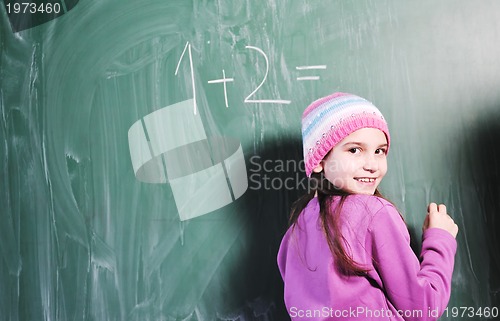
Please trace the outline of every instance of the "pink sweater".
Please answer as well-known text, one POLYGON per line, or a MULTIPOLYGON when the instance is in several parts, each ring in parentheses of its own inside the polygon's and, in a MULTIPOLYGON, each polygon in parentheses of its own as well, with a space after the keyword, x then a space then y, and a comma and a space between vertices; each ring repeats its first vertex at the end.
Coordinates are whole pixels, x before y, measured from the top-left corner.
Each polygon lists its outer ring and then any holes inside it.
MULTIPOLYGON (((334 267, 335 263, 321 228, 319 216, 319 204, 317 198, 312 199, 302 213, 294 230, 289 229, 282 241, 278 255, 278 265, 285 284, 284 296, 288 312, 293 320, 435 320, 442 314, 448 303, 450 296, 451 281, 457 244, 453 236, 444 230, 436 228, 428 229, 423 235, 420 263, 409 245, 410 237, 406 226, 396 209, 386 200, 371 195, 349 195, 344 203, 341 216, 343 220, 342 232, 354 260, 361 265, 370 269, 367 276, 342 276, 334 267)), ((338 205, 339 197, 334 198, 334 206, 338 205)))

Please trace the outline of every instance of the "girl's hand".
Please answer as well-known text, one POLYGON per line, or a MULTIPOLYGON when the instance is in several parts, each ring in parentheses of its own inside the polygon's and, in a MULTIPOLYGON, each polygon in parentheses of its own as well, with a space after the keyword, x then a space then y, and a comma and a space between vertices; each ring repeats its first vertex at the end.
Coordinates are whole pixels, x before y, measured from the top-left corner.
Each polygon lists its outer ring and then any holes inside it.
POLYGON ((443 204, 430 203, 428 207, 428 213, 425 219, 423 226, 423 231, 432 228, 439 228, 448 231, 455 239, 458 232, 458 226, 453 220, 446 212, 446 206, 443 204))

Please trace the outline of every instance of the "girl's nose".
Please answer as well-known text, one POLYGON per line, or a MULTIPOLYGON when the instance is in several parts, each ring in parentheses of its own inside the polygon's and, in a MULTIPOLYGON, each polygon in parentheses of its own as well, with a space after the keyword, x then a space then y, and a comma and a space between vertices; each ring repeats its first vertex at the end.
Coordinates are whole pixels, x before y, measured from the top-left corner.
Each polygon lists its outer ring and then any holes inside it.
POLYGON ((378 170, 379 166, 378 162, 373 155, 366 156, 363 168, 365 170, 373 173, 374 172, 378 170))

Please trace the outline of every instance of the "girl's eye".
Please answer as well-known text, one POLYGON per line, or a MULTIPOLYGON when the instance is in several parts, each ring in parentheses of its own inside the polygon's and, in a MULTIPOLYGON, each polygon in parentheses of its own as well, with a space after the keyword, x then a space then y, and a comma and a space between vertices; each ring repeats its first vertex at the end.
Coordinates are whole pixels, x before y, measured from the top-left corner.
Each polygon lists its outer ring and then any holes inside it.
POLYGON ((350 153, 355 154, 360 152, 360 148, 352 148, 348 150, 350 153))
POLYGON ((380 149, 377 149, 375 153, 378 155, 385 155, 386 153, 386 149, 382 148, 378 148, 380 149))

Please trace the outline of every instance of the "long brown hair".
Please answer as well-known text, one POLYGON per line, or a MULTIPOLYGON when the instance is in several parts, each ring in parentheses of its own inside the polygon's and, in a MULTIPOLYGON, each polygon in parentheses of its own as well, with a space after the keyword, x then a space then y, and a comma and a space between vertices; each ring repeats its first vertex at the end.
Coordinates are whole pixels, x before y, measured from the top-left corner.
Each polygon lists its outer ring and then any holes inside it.
MULTIPOLYGON (((365 275, 369 270, 356 262, 345 248, 349 245, 343 236, 341 232, 340 214, 344 203, 349 193, 348 193, 337 188, 327 180, 322 173, 312 173, 310 184, 311 188, 309 192, 301 197, 293 203, 289 222, 293 229, 297 224, 300 215, 311 199, 317 194, 318 200, 320 207, 320 214, 321 225, 331 252, 336 261, 338 268, 344 273, 350 275, 365 275), (340 196, 340 203, 332 213, 332 208, 333 196, 340 196)), ((383 198, 380 192, 376 189, 374 195, 383 198)))

